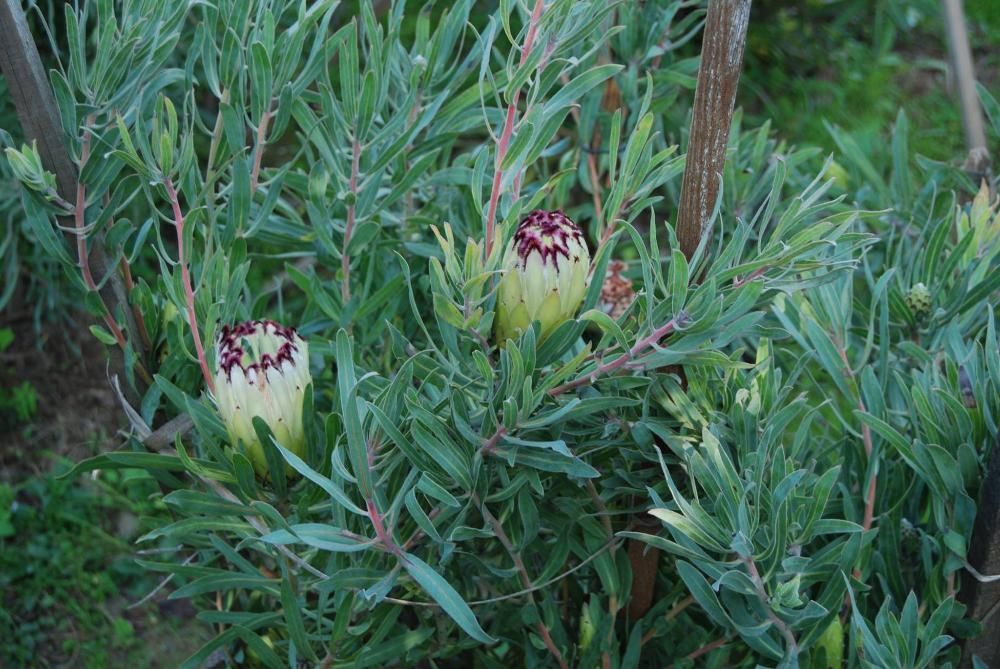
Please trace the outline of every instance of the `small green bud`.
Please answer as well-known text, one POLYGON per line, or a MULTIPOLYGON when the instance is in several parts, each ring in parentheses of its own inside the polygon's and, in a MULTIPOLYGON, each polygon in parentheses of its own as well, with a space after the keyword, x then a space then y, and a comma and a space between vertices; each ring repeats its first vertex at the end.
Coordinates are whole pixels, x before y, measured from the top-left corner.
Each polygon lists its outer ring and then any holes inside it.
POLYGON ((33 142, 31 146, 23 144, 19 152, 12 147, 5 149, 6 157, 15 177, 27 188, 46 195, 55 194, 55 175, 44 169, 37 148, 37 142, 33 142))
POLYGON ((302 409, 304 393, 311 380, 308 364, 308 346, 294 330, 271 321, 248 321, 231 327, 223 326, 216 347, 215 402, 233 443, 243 441, 256 472, 262 478, 268 475, 267 459, 252 423, 254 416, 262 418, 280 444, 300 457, 304 454, 305 444, 302 409))
POLYGON ((575 315, 586 293, 590 256, 581 230, 573 221, 560 211, 535 210, 522 220, 505 252, 503 263, 504 272, 499 287, 494 334, 497 345, 503 347, 508 339, 512 339, 525 330, 537 319, 541 325, 539 344, 565 321, 575 315))
POLYGON ((929 312, 931 305, 931 295, 924 283, 920 282, 912 286, 905 299, 907 305, 915 316, 920 316, 929 312))
POLYGON ((814 669, 839 669, 843 666, 844 646, 844 629, 839 617, 834 617, 833 621, 831 622, 816 643, 816 649, 825 651, 825 663, 813 663, 814 669))
POLYGON ((826 172, 826 176, 834 181, 835 185, 842 189, 846 190, 850 184, 850 176, 843 166, 835 161, 831 161, 826 172))
POLYGON ((177 307, 171 301, 167 301, 162 308, 161 313, 161 320, 164 327, 172 321, 177 318, 179 313, 177 307))
POLYGON ((595 632, 595 626, 591 614, 589 605, 585 603, 581 608, 579 627, 579 647, 582 652, 586 652, 593 640, 595 632))
POLYGON ((318 165, 313 167, 309 175, 308 182, 308 190, 311 201, 318 206, 325 205, 326 194, 330 178, 329 173, 324 169, 318 165))

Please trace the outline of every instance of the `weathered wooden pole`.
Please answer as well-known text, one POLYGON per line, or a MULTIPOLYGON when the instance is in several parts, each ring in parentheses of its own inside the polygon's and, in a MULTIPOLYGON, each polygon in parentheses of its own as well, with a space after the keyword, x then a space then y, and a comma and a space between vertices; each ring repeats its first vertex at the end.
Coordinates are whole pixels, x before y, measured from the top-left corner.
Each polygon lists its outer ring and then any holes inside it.
POLYGON ((942 0, 942 10, 944 18, 953 79, 959 100, 968 153, 966 165, 968 171, 985 175, 989 167, 990 160, 985 137, 983 115, 975 85, 975 72, 962 4, 962 0, 942 0))
MULTIPOLYGON (((701 55, 677 225, 677 235, 683 252, 689 259, 697 249, 716 201, 719 191, 744 49, 751 4, 751 0, 709 0, 707 19, 703 30, 701 55)), ((659 550, 634 540, 629 540, 626 553, 631 564, 633 579, 628 608, 630 618, 635 620, 646 614, 652 604, 659 563, 659 550)), ((656 533, 659 522, 644 517, 635 519, 634 530, 656 533)))
POLYGON ((968 562, 979 574, 988 577, 981 581, 972 574, 963 574, 959 598, 968 608, 966 615, 982 625, 982 633, 977 637, 966 640, 963 649, 962 667, 971 667, 973 654, 990 667, 1000 667, 1000 580, 988 578, 1000 574, 1000 435, 997 436, 990 459, 990 464, 982 484, 976 520, 968 554, 968 562))
POLYGON ((28 27, 24 13, 18 0, 1 0, 0 7, 0 63, 25 136, 30 141, 35 140, 44 165, 56 175, 58 192, 66 200, 72 202, 75 196, 76 184, 76 168, 69 156, 55 101, 35 44, 28 27))
POLYGON ((743 57, 752 0, 709 0, 707 17, 704 29, 700 63, 677 221, 677 235, 682 250, 689 259, 700 243, 720 190, 724 162, 743 57))
MULTIPOLYGON (((26 139, 30 142, 35 141, 44 166, 55 174, 58 194, 67 201, 74 202, 76 198, 77 168, 70 155, 53 94, 19 0, 0 0, 0 68, 5 78, 26 139)), ((89 265, 98 282, 107 276, 101 289, 102 298, 114 317, 118 313, 126 322, 128 331, 136 342, 137 330, 124 283, 115 269, 110 267, 104 247, 104 234, 98 231, 89 250, 89 265)), ((115 369, 119 374, 124 368, 123 353, 115 348, 111 354, 115 369)), ((141 354, 141 344, 137 344, 137 352, 141 354)), ((67 229, 73 224, 67 223, 67 229)))

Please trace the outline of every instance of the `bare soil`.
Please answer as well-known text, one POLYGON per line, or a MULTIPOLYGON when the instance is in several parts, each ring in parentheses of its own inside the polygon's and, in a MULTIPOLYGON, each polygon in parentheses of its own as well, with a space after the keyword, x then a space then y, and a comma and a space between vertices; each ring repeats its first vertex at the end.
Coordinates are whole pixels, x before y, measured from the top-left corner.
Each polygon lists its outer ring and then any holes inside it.
POLYGON ((117 431, 124 426, 124 416, 108 380, 106 348, 96 341, 84 325, 37 332, 28 310, 17 311, 16 307, 3 314, 0 324, 14 331, 14 342, 0 357, 0 386, 9 389, 26 381, 31 384, 37 397, 37 411, 29 425, 5 426, 8 432, 0 442, 0 482, 12 483, 30 475, 42 475, 50 469, 53 458, 63 458, 76 461, 117 446, 117 431))
MULTIPOLYGON (((56 464, 74 463, 104 451, 120 448, 126 421, 110 381, 107 349, 90 334, 85 315, 80 315, 81 325, 49 328, 37 331, 29 308, 15 305, 0 314, 0 328, 12 328, 15 337, 12 345, 0 354, 0 388, 7 390, 28 381, 37 396, 37 410, 30 421, 13 424, 10 416, 0 418, 0 482, 20 491, 15 501, 41 509, 45 502, 33 496, 28 481, 50 477, 56 464)), ((26 611, 11 610, 16 624, 48 616, 60 622, 49 628, 44 642, 37 647, 36 667, 89 667, 93 664, 79 656, 83 623, 77 611, 83 605, 88 619, 127 620, 134 632, 134 641, 123 647, 108 646, 109 656, 116 666, 175 667, 211 637, 211 629, 195 620, 196 611, 189 601, 166 600, 173 588, 165 587, 150 600, 137 608, 128 607, 153 588, 160 579, 137 574, 133 583, 118 583, 119 594, 90 599, 83 586, 75 602, 61 601, 57 592, 51 607, 26 611)), ((109 508, 102 529, 121 549, 94 547, 88 554, 86 569, 104 570, 113 561, 130 560, 135 554, 135 539, 141 534, 140 521, 130 510, 109 508)), ((94 496, 102 495, 95 481, 82 476, 68 484, 91 490, 94 496)), ((4 550, 24 551, 28 560, 27 538, 14 536, 4 550)), ((0 608, 19 600, 18 594, 11 592, 0 598, 0 608)))

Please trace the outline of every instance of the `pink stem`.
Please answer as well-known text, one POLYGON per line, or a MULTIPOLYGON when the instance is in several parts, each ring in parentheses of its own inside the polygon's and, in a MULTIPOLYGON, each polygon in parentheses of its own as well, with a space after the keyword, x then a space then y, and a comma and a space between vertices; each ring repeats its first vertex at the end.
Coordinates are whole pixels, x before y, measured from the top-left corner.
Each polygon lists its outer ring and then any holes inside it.
MULTIPOLYGON (((139 333, 140 338, 146 351, 152 350, 152 346, 141 309, 136 304, 132 304, 131 308, 139 333)), ((129 262, 124 251, 120 261, 120 265, 127 294, 131 296, 135 286, 129 262)), ((110 200, 110 195, 105 192, 104 199, 104 207, 109 206, 110 200)), ((114 221, 112 217, 109 221, 109 225, 114 226, 114 221)))
POLYGON ((165 176, 163 183, 166 189, 173 211, 178 248, 178 260, 181 270, 187 305, 187 315, 202 373, 209 390, 214 393, 215 389, 214 381, 209 371, 207 361, 202 343, 195 312, 195 298, 185 254, 184 233, 184 220, 177 193, 170 177, 165 176))
MULTIPOLYGON (((76 203, 74 220, 77 231, 77 251, 82 274, 85 284, 89 290, 96 292, 97 288, 91 272, 84 231, 85 223, 84 219, 85 213, 86 187, 80 178, 77 183, 76 203)), ((84 130, 81 154, 81 172, 89 159, 92 134, 88 123, 84 130)))
POLYGON ((677 324, 677 319, 675 318, 655 330, 647 337, 638 341, 630 350, 611 362, 600 365, 591 373, 585 376, 558 386, 548 391, 549 395, 553 397, 575 388, 593 383, 598 377, 624 367, 638 355, 664 337, 673 332, 677 324))
MULTIPOLYGON (((83 279, 88 290, 97 294, 101 303, 103 319, 122 349, 126 348, 126 340, 121 329, 112 317, 99 292, 90 267, 86 239, 85 227, 86 187, 80 177, 77 182, 76 204, 74 210, 78 259, 83 279)), ((89 160, 92 135, 90 125, 94 120, 94 116, 89 116, 85 125, 81 154, 80 168, 81 174, 84 167, 89 160)))
MULTIPOLYGON (((873 470, 869 483, 867 492, 863 522, 863 530, 867 532, 872 527, 874 518, 874 508, 877 489, 877 483, 876 472, 873 470)), ((872 436, 870 428, 866 423, 862 423, 862 436, 867 458, 870 464, 873 450, 873 445, 872 436)), ((860 398, 857 403, 858 409, 863 413, 867 413, 867 409, 863 401, 860 398)), ((859 571, 855 574, 860 575, 859 571)))
MULTIPOLYGON (((877 481, 876 472, 872 471, 865 497, 865 507, 862 528, 866 532, 871 529, 874 519, 874 509, 877 492, 877 481)), ((840 358, 843 364, 846 375, 851 379, 855 379, 855 374, 851 367, 845 348, 839 341, 839 337, 833 337, 840 358)), ((862 421, 862 438, 867 458, 870 464, 873 450, 873 442, 870 427, 862 421)), ((867 413, 867 409, 859 394, 856 406, 863 413, 867 413)), ((856 567, 853 572, 854 577, 860 579, 862 574, 860 568, 856 567)), ((850 605, 850 598, 845 596, 845 605, 850 605)))
POLYGON ((798 653, 798 646, 797 641, 790 627, 773 612, 769 602, 769 598, 756 565, 752 557, 748 557, 743 559, 756 590, 758 598, 765 610, 768 619, 782 635, 785 640, 792 657, 797 657, 798 653))
POLYGON ((481 452, 485 455, 491 455, 495 454, 497 445, 502 437, 506 434, 506 430, 503 426, 499 426, 494 434, 486 440, 481 448, 481 452))
MULTIPOLYGON (((533 582, 528 574, 522 558, 519 552, 512 543, 499 520, 491 514, 477 495, 473 493, 472 498, 475 503, 479 505, 482 515, 491 526, 496 536, 510 556, 520 577, 522 585, 530 601, 534 604, 534 598, 532 594, 533 582)), ((568 669, 568 665, 555 643, 547 626, 541 619, 535 622, 535 628, 552 656, 561 669, 568 669)))
POLYGON ((391 553, 402 558, 402 551, 387 531, 384 525, 383 519, 373 499, 369 498, 366 502, 367 511, 377 538, 382 545, 391 553))
MULTIPOLYGON (((133 304, 132 309, 139 330, 139 334, 145 348, 150 351, 152 346, 145 323, 143 315, 137 305, 133 304)), ((126 288, 130 296, 135 287, 134 281, 128 261, 124 253, 123 253, 120 264, 126 288)))
MULTIPOLYGON (((728 641, 728 637, 725 636, 718 638, 711 642, 685 656, 685 660, 693 660, 721 647, 725 645, 728 641)), ((676 665, 671 665, 671 669, 675 666, 676 665)))
MULTIPOLYGON (((503 172, 501 165, 506 156, 513 133, 516 113, 521 91, 517 88, 507 109, 504 127, 498 145, 495 161, 495 168, 488 210, 486 226, 485 255, 489 257, 494 243, 496 218, 503 172)), ((521 53, 520 65, 523 66, 529 58, 533 48, 539 24, 544 7, 544 0, 536 0, 521 53)), ((520 176, 516 180, 515 197, 520 188, 520 176)))
POLYGON ((738 288, 757 279, 765 274, 768 268, 766 265, 755 270, 745 277, 733 279, 733 288, 738 288))

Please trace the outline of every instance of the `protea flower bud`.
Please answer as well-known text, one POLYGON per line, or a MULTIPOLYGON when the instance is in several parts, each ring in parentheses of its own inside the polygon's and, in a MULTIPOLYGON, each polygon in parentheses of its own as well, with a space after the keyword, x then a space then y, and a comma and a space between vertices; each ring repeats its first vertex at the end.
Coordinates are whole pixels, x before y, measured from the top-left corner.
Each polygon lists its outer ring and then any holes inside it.
POLYGON ((930 311, 931 303, 931 295, 924 283, 920 282, 912 286, 905 299, 907 305, 915 316, 920 316, 930 311))
POLYGON ((251 422, 255 416, 262 418, 280 444, 299 456, 303 455, 305 443, 302 415, 302 405, 305 388, 312 382, 308 366, 308 346, 293 329, 268 320, 243 322, 232 327, 224 326, 217 341, 216 354, 215 398, 218 409, 233 442, 243 441, 258 476, 267 477, 268 467, 263 448, 251 422))
POLYGON ((557 327, 576 313, 585 295, 590 257, 581 229, 561 211, 536 210, 522 220, 505 252, 503 263, 504 273, 500 283, 495 320, 495 340, 502 348, 508 338, 513 338, 526 329, 536 320, 541 321, 540 343, 557 327))

